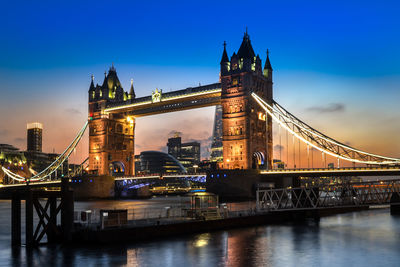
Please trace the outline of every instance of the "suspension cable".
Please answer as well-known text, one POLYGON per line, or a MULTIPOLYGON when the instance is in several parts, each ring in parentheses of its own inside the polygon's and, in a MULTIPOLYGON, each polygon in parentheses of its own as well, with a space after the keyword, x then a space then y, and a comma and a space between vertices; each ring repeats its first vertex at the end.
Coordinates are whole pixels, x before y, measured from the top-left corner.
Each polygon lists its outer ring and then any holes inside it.
POLYGON ((332 156, 348 161, 369 164, 383 165, 384 164, 396 164, 400 163, 400 159, 392 158, 376 155, 358 150, 340 143, 315 130, 306 124, 302 122, 281 107, 275 102, 275 104, 278 108, 278 110, 273 108, 272 106, 267 103, 254 93, 252 95, 256 102, 261 105, 270 116, 287 130, 299 139, 320 151, 332 156), (361 159, 358 159, 349 155, 350 152, 357 152, 361 159), (309 133, 308 137, 311 141, 305 139, 302 135, 306 133, 305 132, 309 133), (364 156, 374 157, 374 160, 363 159, 364 156), (293 125, 293 130, 287 124, 289 123, 293 125), (277 118, 276 114, 279 114, 282 119, 277 118), (294 127, 295 126, 299 132, 295 132, 294 127), (339 153, 341 148, 344 153, 339 153), (326 144, 322 144, 321 141, 326 142, 326 144), (317 144, 312 143, 314 140, 317 144), (332 147, 333 144, 337 147, 332 147))

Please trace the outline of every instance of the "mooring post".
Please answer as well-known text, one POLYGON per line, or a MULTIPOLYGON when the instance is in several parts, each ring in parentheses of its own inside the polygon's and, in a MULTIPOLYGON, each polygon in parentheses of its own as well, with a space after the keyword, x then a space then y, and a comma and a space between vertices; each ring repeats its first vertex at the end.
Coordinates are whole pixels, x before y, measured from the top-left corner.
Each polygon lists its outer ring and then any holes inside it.
POLYGON ((33 196, 32 191, 29 187, 26 191, 25 213, 26 221, 26 246, 30 247, 34 245, 33 234, 33 196))
POLYGON ((18 192, 13 192, 12 196, 11 221, 11 228, 12 226, 11 233, 11 240, 12 246, 20 246, 21 244, 21 198, 18 192))
POLYGON ((61 193, 61 224, 63 235, 64 242, 65 241, 70 241, 71 239, 71 233, 73 226, 74 205, 73 198, 73 191, 69 189, 68 182, 69 184, 69 179, 67 178, 62 178, 61 193))
POLYGON ((50 221, 47 223, 54 225, 48 228, 47 237, 49 243, 53 243, 56 242, 56 232, 54 228, 52 227, 57 225, 57 216, 56 212, 57 208, 57 198, 55 197, 49 197, 50 207, 50 221))

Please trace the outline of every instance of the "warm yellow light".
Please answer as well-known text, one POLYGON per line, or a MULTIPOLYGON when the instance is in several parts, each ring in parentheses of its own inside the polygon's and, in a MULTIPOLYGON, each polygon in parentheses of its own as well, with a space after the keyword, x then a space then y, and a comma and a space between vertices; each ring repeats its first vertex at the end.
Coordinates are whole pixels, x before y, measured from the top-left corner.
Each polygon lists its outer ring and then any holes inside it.
POLYGON ((133 118, 129 116, 127 118, 127 122, 129 122, 131 124, 135 123, 134 122, 133 118))
POLYGON ((98 161, 99 160, 99 156, 97 156, 94 158, 98 161))
POLYGON ((228 159, 225 161, 230 162, 230 160, 228 159))

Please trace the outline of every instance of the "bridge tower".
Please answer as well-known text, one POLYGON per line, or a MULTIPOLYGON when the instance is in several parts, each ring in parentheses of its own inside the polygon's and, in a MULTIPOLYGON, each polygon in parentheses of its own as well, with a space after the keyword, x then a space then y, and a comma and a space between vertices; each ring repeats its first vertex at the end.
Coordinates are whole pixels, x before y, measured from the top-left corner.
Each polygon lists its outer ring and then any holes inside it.
POLYGON ((266 115, 264 110, 251 98, 251 93, 254 92, 271 104, 273 95, 272 68, 269 59, 268 51, 264 69, 262 68, 262 64, 259 55, 256 56, 252 47, 249 35, 246 30, 242 43, 236 55, 235 51, 229 60, 226 49, 226 43, 224 43, 224 49, 220 65, 221 94, 223 133, 223 161, 222 168, 229 169, 271 168, 272 164, 272 118, 266 115))
POLYGON ((134 137, 135 119, 123 113, 109 114, 104 114, 104 109, 107 107, 120 104, 136 97, 135 96, 132 80, 129 94, 125 92, 121 85, 116 70, 113 65, 106 74, 102 85, 94 85, 94 80, 93 75, 89 90, 89 116, 91 119, 89 125, 89 170, 100 175, 134 175, 134 137))

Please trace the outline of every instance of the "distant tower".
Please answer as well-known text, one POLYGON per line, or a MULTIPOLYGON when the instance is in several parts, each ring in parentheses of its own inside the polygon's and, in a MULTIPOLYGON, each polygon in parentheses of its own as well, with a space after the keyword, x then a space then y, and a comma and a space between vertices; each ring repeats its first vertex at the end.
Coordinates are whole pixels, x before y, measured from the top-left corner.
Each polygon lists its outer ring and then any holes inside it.
POLYGON ((42 136, 43 126, 41 123, 37 122, 32 122, 34 123, 28 123, 27 126, 27 151, 38 152, 42 152, 42 136))
POLYGON ((215 162, 222 162, 223 160, 223 150, 222 135, 223 131, 222 118, 222 107, 221 105, 217 105, 215 111, 214 124, 212 140, 211 148, 210 161, 215 162))
POLYGON ((223 168, 228 169, 272 168, 272 121, 270 117, 266 116, 265 112, 254 100, 250 94, 254 92, 269 103, 272 104, 272 69, 268 55, 263 71, 260 56, 256 56, 252 47, 249 35, 246 30, 242 43, 237 54, 234 52, 230 60, 227 55, 225 42, 220 67, 220 77, 222 90, 221 94, 223 137, 223 168))

